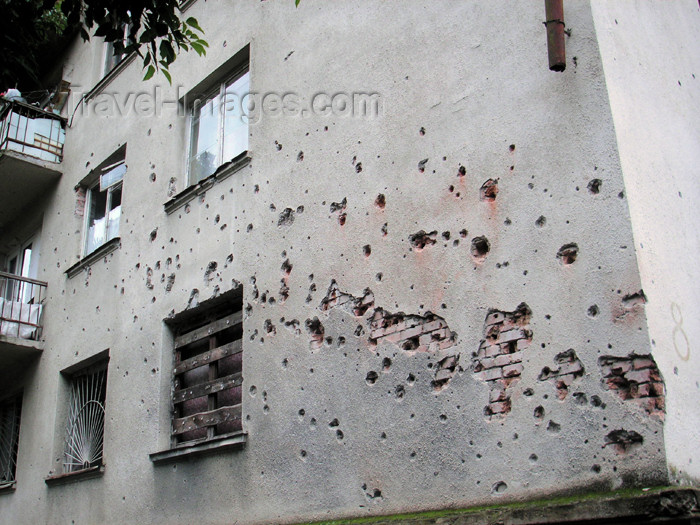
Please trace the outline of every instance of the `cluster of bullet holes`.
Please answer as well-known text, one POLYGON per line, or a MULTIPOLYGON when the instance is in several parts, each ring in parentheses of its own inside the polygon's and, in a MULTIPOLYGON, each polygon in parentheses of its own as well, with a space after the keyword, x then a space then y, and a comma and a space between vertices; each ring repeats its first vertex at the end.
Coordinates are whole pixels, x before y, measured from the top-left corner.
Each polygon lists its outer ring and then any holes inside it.
POLYGON ((577 243, 570 243, 564 245, 559 249, 557 253, 557 257, 563 265, 570 265, 574 263, 578 257, 578 253, 579 249, 577 243))
POLYGON ((338 213, 338 222, 341 227, 345 224, 347 216, 346 210, 347 206, 347 199, 345 196, 342 201, 338 203, 339 202, 332 202, 330 205, 330 214, 338 213))
POLYGON ((288 299, 289 295, 289 290, 288 281, 293 267, 288 258, 282 262, 281 268, 282 276, 280 280, 280 289, 279 291, 280 303, 284 303, 288 299))
POLYGON ((356 173, 358 173, 362 172, 362 164, 361 162, 357 162, 357 157, 355 156, 353 156, 351 163, 355 168, 356 173))
POLYGON ((498 193, 498 179, 489 179, 485 182, 484 182, 480 189, 480 200, 485 201, 491 202, 495 201, 496 197, 498 193))
POLYGON ((557 354, 554 359, 555 362, 558 366, 554 368, 544 367, 538 377, 538 381, 550 381, 555 385, 558 399, 562 400, 566 398, 569 392, 569 388, 575 380, 581 378, 585 372, 584 366, 573 349, 568 349, 567 351, 557 354))
POLYGON ((434 245, 436 242, 437 230, 427 233, 423 230, 421 230, 416 233, 409 235, 409 241, 413 248, 419 251, 423 250, 427 246, 434 245))
POLYGON ((367 483, 362 485, 362 490, 367 498, 371 501, 375 500, 379 500, 383 499, 381 490, 377 488, 372 489, 368 489, 367 483))

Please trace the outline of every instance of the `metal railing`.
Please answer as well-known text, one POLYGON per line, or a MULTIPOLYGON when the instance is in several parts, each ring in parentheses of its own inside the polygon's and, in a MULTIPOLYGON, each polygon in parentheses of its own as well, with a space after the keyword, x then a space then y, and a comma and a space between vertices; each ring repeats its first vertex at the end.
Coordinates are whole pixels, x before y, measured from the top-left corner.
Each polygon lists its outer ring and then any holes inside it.
POLYGON ((61 162, 65 137, 65 128, 66 120, 60 116, 18 101, 2 101, 0 105, 0 150, 8 150, 20 152, 40 159, 57 163, 61 162))
POLYGON ((43 306, 45 300, 47 283, 33 279, 22 277, 4 272, 0 272, 0 335, 31 340, 40 340, 42 329, 41 321, 43 306))

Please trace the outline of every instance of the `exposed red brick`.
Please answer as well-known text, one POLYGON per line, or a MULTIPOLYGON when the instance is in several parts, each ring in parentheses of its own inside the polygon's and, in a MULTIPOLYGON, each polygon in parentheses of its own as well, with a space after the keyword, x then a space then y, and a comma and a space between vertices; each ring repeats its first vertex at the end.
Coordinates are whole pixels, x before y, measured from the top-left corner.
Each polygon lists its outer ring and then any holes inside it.
POLYGON ((514 312, 506 312, 495 310, 489 311, 484 322, 484 338, 481 342, 478 350, 473 359, 473 372, 482 380, 490 384, 489 403, 483 411, 487 417, 503 416, 511 411, 510 388, 519 380, 523 370, 522 359, 522 350, 528 347, 532 337, 532 333, 529 329, 530 310, 524 302, 514 312))
POLYGON ((603 385, 606 389, 615 391, 623 401, 633 401, 641 407, 649 414, 663 419, 665 412, 665 401, 664 384, 657 366, 651 354, 641 355, 631 353, 626 357, 604 356, 600 357, 598 362, 601 370, 603 385))

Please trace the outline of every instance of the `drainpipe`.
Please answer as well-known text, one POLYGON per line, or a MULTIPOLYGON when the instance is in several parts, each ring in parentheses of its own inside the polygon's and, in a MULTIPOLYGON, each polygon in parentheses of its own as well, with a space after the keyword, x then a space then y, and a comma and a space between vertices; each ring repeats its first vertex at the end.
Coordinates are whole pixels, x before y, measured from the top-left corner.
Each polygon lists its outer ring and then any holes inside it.
POLYGON ((566 60, 564 36, 565 23, 564 23, 563 0, 545 0, 547 39, 549 62, 549 69, 553 71, 561 72, 565 70, 566 66, 566 60))

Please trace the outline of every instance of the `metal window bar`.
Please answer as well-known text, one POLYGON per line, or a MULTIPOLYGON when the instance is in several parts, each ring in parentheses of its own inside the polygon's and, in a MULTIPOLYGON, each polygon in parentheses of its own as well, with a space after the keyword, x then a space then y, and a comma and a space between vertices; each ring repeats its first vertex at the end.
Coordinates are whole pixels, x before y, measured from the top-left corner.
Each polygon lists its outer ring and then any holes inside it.
POLYGON ((4 272, 0 272, 0 335, 32 340, 39 340, 42 333, 42 311, 45 300, 47 283, 42 281, 19 276, 4 272))
POLYGON ((71 381, 69 408, 69 415, 66 428, 65 448, 63 464, 63 473, 75 472, 97 466, 102 465, 103 450, 106 384, 106 368, 94 372, 73 377, 71 381))
POLYGON ((13 398, 0 403, 0 486, 11 484, 16 481, 15 476, 16 472, 18 445, 20 420, 21 414, 21 394, 13 398))
POLYGON ((66 120, 60 116, 18 101, 5 102, 0 111, 0 150, 12 150, 57 163, 61 162, 65 135, 66 120))

